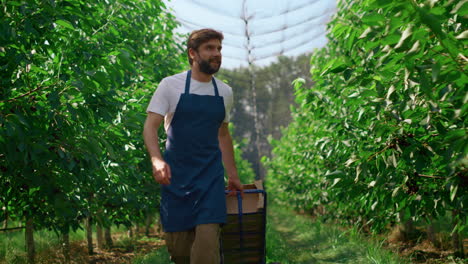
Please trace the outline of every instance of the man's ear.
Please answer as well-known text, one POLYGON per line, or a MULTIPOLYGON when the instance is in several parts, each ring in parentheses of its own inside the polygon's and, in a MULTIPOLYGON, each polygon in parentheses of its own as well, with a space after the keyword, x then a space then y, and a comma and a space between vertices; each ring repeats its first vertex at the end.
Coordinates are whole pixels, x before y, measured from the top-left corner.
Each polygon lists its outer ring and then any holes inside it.
POLYGON ((196 55, 196 51, 192 48, 190 48, 189 51, 189 55, 192 60, 194 60, 194 59, 196 55))

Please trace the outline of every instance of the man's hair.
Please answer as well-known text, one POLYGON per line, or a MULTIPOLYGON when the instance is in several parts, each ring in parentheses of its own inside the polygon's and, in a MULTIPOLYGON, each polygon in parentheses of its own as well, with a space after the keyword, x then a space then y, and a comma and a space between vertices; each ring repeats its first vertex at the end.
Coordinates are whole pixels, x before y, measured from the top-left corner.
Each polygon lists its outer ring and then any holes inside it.
POLYGON ((191 47, 193 49, 198 52, 198 48, 204 43, 207 42, 212 39, 218 39, 221 43, 224 38, 223 34, 222 33, 212 29, 206 28, 208 29, 202 29, 193 31, 190 35, 187 42, 187 54, 189 61, 190 65, 192 65, 193 61, 190 57, 189 51, 191 47))

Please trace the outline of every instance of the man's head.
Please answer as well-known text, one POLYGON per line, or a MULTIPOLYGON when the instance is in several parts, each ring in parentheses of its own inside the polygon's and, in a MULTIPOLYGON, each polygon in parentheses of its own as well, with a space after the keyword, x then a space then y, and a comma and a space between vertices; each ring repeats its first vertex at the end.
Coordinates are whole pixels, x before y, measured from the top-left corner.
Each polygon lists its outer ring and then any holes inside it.
POLYGON ((200 71, 209 74, 214 74, 219 70, 221 63, 222 56, 221 55, 221 44, 224 37, 222 33, 211 29, 202 29, 200 30, 196 30, 191 33, 187 42, 187 51, 189 62, 192 67, 196 65, 200 71))

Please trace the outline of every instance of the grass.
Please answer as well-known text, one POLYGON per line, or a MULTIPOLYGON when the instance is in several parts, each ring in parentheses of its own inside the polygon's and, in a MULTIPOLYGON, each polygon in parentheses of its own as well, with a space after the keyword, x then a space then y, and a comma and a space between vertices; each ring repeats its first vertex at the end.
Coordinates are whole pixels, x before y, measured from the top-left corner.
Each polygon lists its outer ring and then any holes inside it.
POLYGON ((167 251, 167 248, 164 246, 155 251, 150 254, 143 256, 138 256, 134 259, 132 263, 135 264, 166 264, 173 263, 170 261, 170 257, 167 251))
POLYGON ((270 205, 269 212, 267 230, 267 263, 278 262, 282 264, 299 264, 312 263, 323 264, 327 263, 394 264, 398 264, 409 263, 390 252, 382 248, 383 241, 370 241, 362 237, 356 229, 352 229, 345 231, 341 230, 336 227, 330 226, 317 221, 312 221, 309 217, 295 214, 292 210, 275 205, 270 205))
MULTIPOLYGON (((382 248, 383 241, 370 241, 362 237, 356 229, 345 231, 340 230, 336 227, 332 227, 316 221, 312 220, 308 217, 295 214, 292 210, 283 208, 276 205, 270 205, 269 210, 267 230, 267 263, 271 263, 278 262, 282 264, 303 264, 307 263, 322 264, 328 263, 389 264, 402 264, 408 262, 399 258, 394 254, 382 248)), ((166 247, 162 247, 146 256, 139 256, 131 263, 136 264, 166 264, 170 263, 166 247)))
MULTIPOLYGON (((369 239, 360 234, 356 228, 344 230, 336 226, 324 224, 307 216, 297 214, 290 209, 270 203, 268 211, 267 236, 267 263, 296 264, 312 263, 317 264, 345 263, 372 264, 398 264, 411 263, 407 260, 400 258, 395 254, 383 248, 384 241, 380 239, 369 239)), ((131 260, 133 264, 171 264, 165 245, 161 247, 161 238, 157 237, 148 238, 142 237, 138 241, 159 242, 154 245, 150 245, 150 250, 141 251, 136 245, 134 240, 124 236, 114 242, 114 246, 130 251, 134 251, 137 255, 131 260), (146 254, 142 252, 151 252, 146 254)), ((26 263, 26 257, 23 231, 0 233, 0 264, 7 263, 11 264, 20 263, 26 263)), ((45 251, 55 248, 60 244, 57 235, 52 231, 35 231, 35 238, 36 252, 45 251)), ((70 233, 70 241, 83 241, 86 239, 84 230, 78 230, 70 233)), ((125 232, 124 227, 118 228, 113 227, 112 232, 125 232)), ((463 263, 458 260, 443 263, 463 263)))
MULTIPOLYGON (((18 230, 4 233, 0 233, 0 264, 4 263, 13 264, 26 263, 27 261, 25 247, 25 239, 24 230, 18 230)), ((58 236, 54 231, 44 230, 39 230, 34 232, 35 247, 36 253, 49 250, 54 248, 58 248, 60 244, 58 236)), ((81 241, 86 240, 85 230, 79 229, 74 232, 69 233, 70 242, 75 241, 81 241)), ((122 227, 118 228, 114 227, 112 229, 113 232, 118 231, 122 232, 125 229, 122 227)))
MULTIPOLYGON (((0 233, 0 263, 4 262, 13 264, 16 263, 26 263, 25 239, 23 230, 4 233, 0 233)), ((36 252, 41 252, 41 251, 56 247, 60 244, 57 235, 52 231, 44 230, 34 231, 35 246, 36 252)), ((70 241, 85 240, 85 232, 82 230, 78 230, 75 232, 70 232, 70 241)))

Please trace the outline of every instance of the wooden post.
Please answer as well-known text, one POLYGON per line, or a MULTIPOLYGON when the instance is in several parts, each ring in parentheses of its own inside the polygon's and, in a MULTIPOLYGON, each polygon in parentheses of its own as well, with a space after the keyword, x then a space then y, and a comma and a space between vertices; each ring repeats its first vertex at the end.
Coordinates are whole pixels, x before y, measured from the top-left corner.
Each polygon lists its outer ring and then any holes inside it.
POLYGON ((85 221, 86 233, 87 240, 88 252, 89 255, 93 255, 94 254, 93 247, 92 227, 92 217, 90 216, 88 216, 85 221))
POLYGON ((35 246, 33 233, 34 231, 33 223, 33 219, 31 218, 27 218, 26 222, 25 237, 25 241, 28 263, 29 264, 34 264, 35 262, 35 246))

